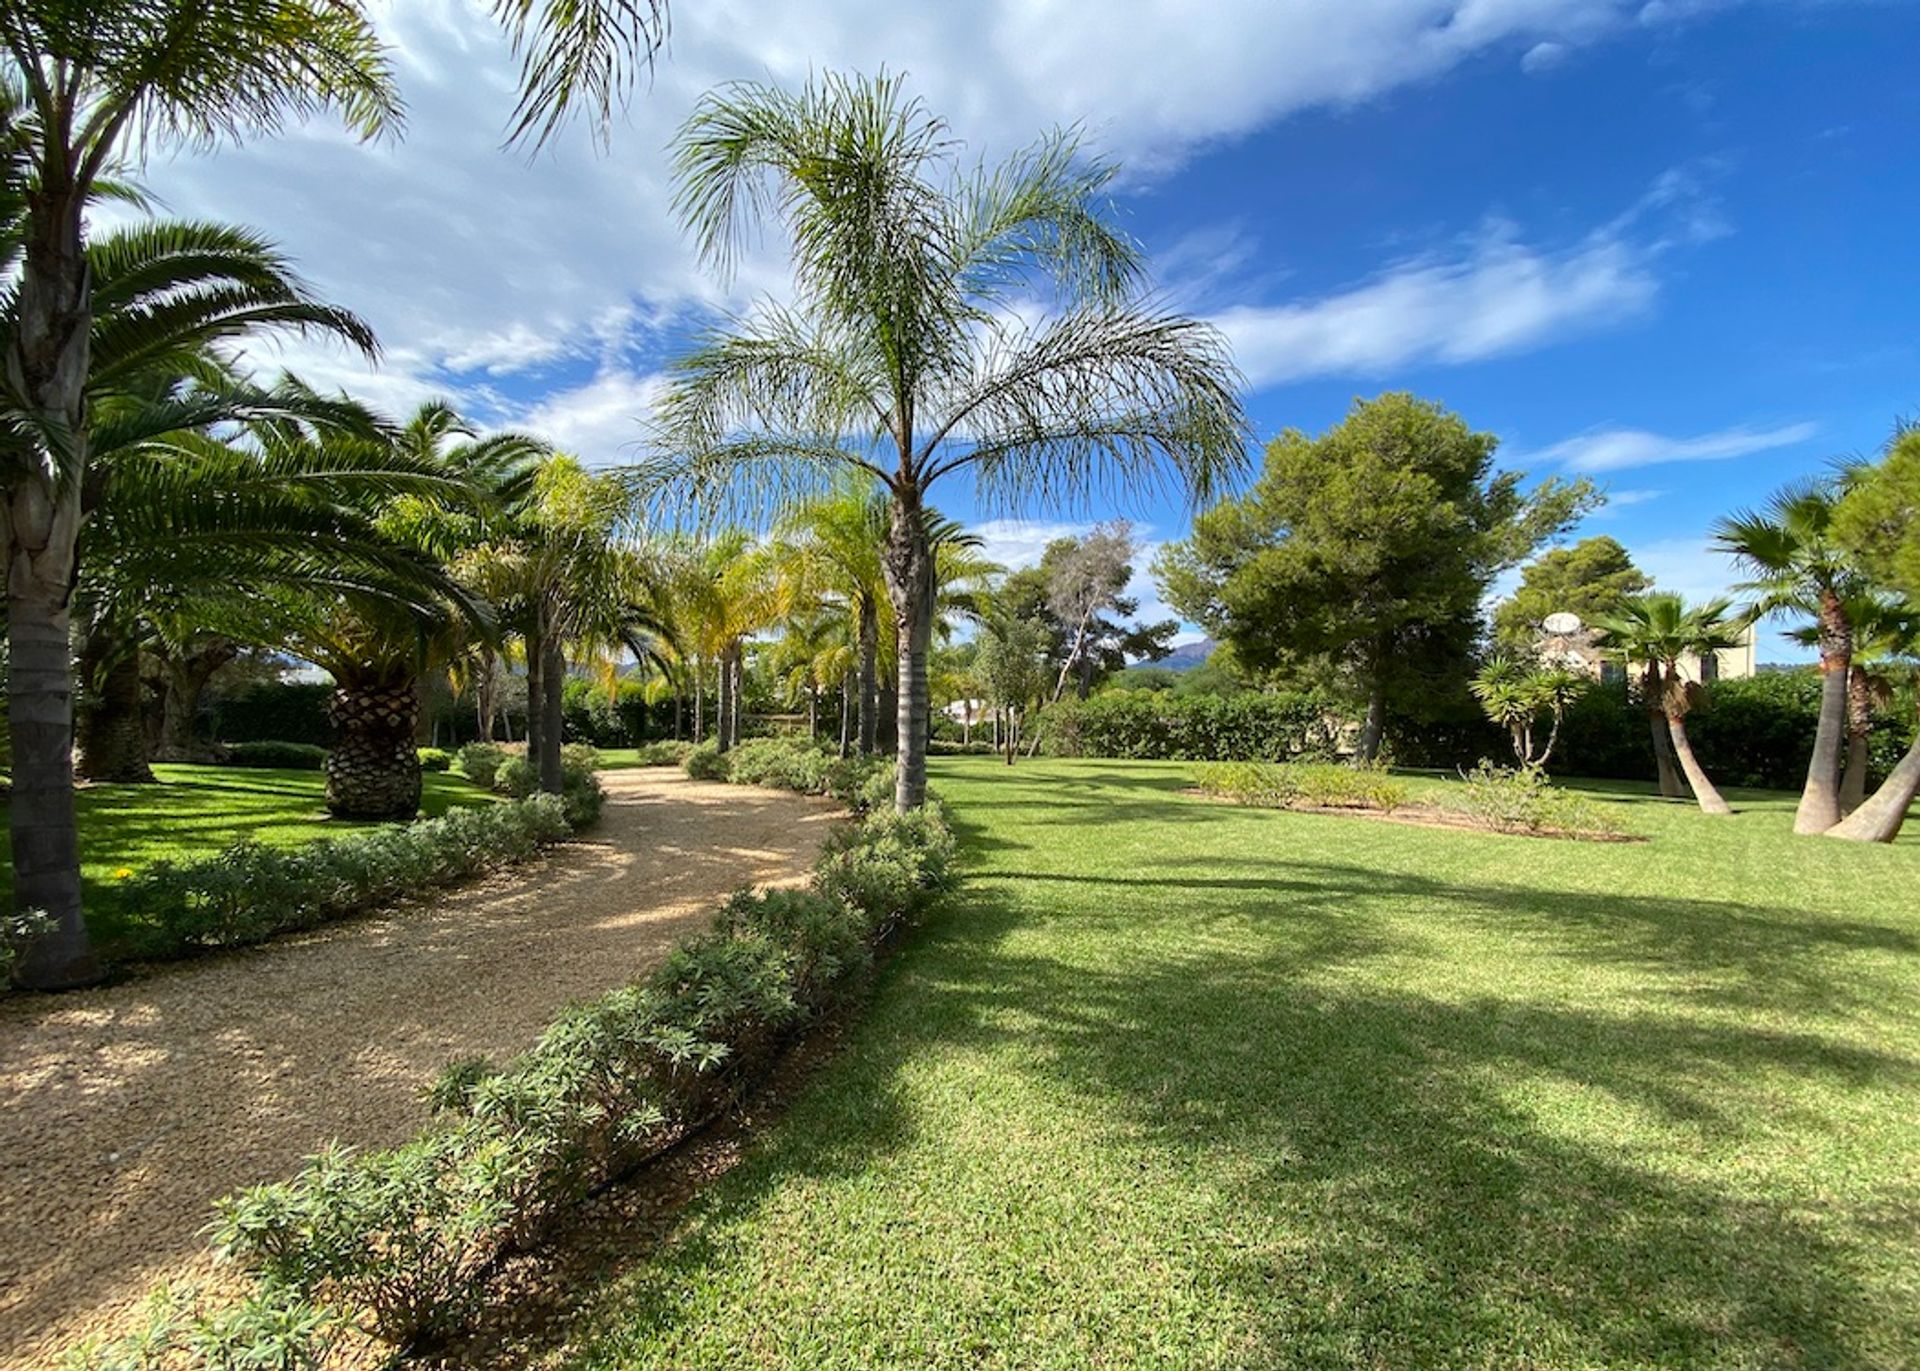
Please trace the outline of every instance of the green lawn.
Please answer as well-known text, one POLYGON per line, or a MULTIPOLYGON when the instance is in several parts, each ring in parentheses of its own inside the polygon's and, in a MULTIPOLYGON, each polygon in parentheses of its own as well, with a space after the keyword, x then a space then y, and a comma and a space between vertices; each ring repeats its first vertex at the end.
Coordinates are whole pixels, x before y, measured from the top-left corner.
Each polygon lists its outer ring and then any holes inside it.
MULTIPOLYGON (((243 838, 271 844, 292 845, 365 826, 327 817, 323 805, 324 777, 320 771, 157 764, 158 785, 90 785, 76 793, 82 849, 82 875, 90 926, 104 954, 111 957, 124 917, 118 896, 119 872, 136 870, 153 861, 209 855, 243 838)), ((455 773, 428 773, 423 776, 422 813, 435 817, 451 807, 490 803, 496 798, 455 773)), ((11 896, 11 856, 0 843, 0 893, 11 896)))
POLYGON ((1920 841, 1872 849, 1789 836, 1790 797, 1734 795, 1741 817, 1716 821, 1639 794, 1617 800, 1646 845, 1575 844, 1224 807, 1181 798, 1179 765, 946 758, 935 769, 964 833, 971 874, 963 893, 890 964, 849 1043, 742 1165, 697 1202, 658 1258, 595 1297, 577 1367, 1598 1366, 1920 1366, 1920 841))

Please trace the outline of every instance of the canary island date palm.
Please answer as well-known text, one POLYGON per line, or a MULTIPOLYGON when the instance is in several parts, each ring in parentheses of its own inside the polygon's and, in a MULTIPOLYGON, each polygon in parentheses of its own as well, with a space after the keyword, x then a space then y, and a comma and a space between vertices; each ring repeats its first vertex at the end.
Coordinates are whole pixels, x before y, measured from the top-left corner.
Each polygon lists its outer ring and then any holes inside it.
POLYGON ((1814 745, 1803 793, 1796 812, 1794 831, 1800 834, 1822 833, 1842 818, 1841 775, 1846 733, 1854 628, 1847 615, 1848 603, 1866 588, 1856 561, 1833 537, 1832 516, 1843 492, 1841 479, 1830 478, 1796 484, 1777 493, 1761 511, 1736 513, 1716 525, 1716 544, 1734 557, 1752 578, 1738 588, 1756 593, 1758 613, 1794 612, 1810 616, 1816 626, 1822 689, 1814 745))
POLYGON ((1246 430, 1228 346, 1216 329, 1146 304, 1142 253, 1115 227, 1106 191, 1114 168, 1084 156, 1074 135, 1056 134, 999 164, 966 170, 946 125, 906 92, 900 78, 828 75, 795 92, 749 82, 722 87, 701 101, 675 140, 678 215, 706 264, 726 275, 767 218, 786 232, 793 277, 792 305, 763 302, 743 321, 706 339, 675 363, 660 408, 659 454, 647 473, 706 503, 760 516, 828 491, 852 469, 884 487, 892 501, 882 563, 897 627, 899 761, 896 806, 909 810, 924 802, 933 555, 923 512, 944 477, 971 477, 977 508, 1002 511, 1086 505, 1092 496, 1177 486, 1201 500, 1243 465, 1246 430))
POLYGON ((1714 653, 1739 646, 1745 629, 1729 601, 1722 598, 1691 606, 1678 594, 1658 592, 1625 600, 1612 614, 1599 618, 1594 625, 1606 650, 1629 667, 1636 663, 1649 664, 1649 685, 1657 691, 1676 757, 1703 813, 1726 815, 1733 813, 1696 758, 1686 731, 1685 718, 1699 700, 1703 687, 1682 675, 1680 660, 1690 657, 1703 661, 1714 653))

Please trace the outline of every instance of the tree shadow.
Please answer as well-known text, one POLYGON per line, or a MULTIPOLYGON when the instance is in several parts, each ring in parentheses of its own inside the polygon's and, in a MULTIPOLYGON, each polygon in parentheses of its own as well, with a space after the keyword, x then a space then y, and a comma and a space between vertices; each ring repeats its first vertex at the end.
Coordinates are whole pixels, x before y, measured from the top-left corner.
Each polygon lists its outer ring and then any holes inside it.
MULTIPOLYGON (((793 1182, 873 1177, 886 1156, 915 1143, 921 1106, 901 1088, 903 1070, 926 1055, 981 1050, 1010 1072, 1036 1074, 1081 1103, 1114 1153, 1183 1176, 1207 1201, 1201 1240, 1138 1255, 1229 1304, 1244 1325, 1246 1365, 1680 1364, 1845 1366, 1898 1363, 1920 1345, 1920 1318, 1892 1307, 1888 1272, 1844 1236, 1844 1203, 1823 1211, 1713 1160, 1738 1151, 1775 1099, 1799 1090, 1913 1089, 1920 1077, 1913 1059, 1836 1041, 1784 1021, 1593 1007, 1549 994, 1451 997, 1399 988, 1373 967, 1423 953, 1418 935, 1358 908, 1356 896, 1389 892, 1517 937, 1543 936, 1540 891, 1472 888, 1330 863, 1207 859, 1193 865, 1261 867, 1268 877, 1156 878, 1039 871, 995 872, 970 884, 885 977, 852 1046, 732 1177, 700 1200, 672 1244, 604 1292, 582 1324, 595 1364, 626 1364, 702 1306, 685 1296, 708 1272, 746 1259, 737 1233, 793 1182), (1022 901, 1016 881, 1147 891, 1226 890, 1214 916, 1253 923, 1254 937, 1185 939, 1178 950, 1121 941, 1102 964, 1037 953, 1013 931, 1053 918, 1090 933, 1138 917, 1138 900, 1043 912, 1022 901)), ((1827 950, 1915 952, 1912 933, 1870 921, 1803 923, 1802 911, 1556 891, 1548 917, 1572 967, 1632 962, 1653 974, 1692 968, 1778 1006, 1834 1008, 1865 992, 1820 959, 1827 950)), ((979 1304, 983 1330, 1038 1312, 979 1304)), ((908 1247, 919 1237, 912 1203, 888 1212, 908 1247)), ((964 1323, 980 1292, 955 1289, 947 1316, 964 1323)), ((967 1269, 992 1286, 995 1254, 972 1255, 967 1269)), ((972 851, 989 835, 959 816, 972 851)), ((1018 1185, 1019 1153, 1008 1153, 1009 1185, 1018 1185)))

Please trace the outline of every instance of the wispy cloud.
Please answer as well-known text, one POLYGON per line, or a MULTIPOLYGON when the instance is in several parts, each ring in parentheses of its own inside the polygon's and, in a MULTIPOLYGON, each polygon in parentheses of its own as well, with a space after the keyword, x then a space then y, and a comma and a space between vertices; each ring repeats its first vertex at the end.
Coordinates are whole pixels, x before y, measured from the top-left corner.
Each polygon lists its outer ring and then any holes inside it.
POLYGON ((1638 429, 1617 428, 1592 430, 1528 455, 1531 464, 1558 465, 1584 473, 1600 473, 1669 463, 1724 460, 1798 445, 1811 439, 1818 430, 1813 422, 1800 422, 1767 428, 1740 425, 1692 437, 1675 437, 1638 429))

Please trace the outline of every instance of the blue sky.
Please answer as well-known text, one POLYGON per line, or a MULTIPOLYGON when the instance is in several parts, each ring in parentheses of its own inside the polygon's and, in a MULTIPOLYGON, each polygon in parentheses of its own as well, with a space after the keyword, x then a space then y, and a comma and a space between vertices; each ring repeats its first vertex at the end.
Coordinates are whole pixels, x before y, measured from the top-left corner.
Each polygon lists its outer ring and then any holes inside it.
MULTIPOLYGON (((738 308, 782 280, 777 242, 726 288, 703 277, 671 225, 663 143, 698 91, 735 76, 795 81, 822 67, 901 70, 980 152, 1011 149, 1054 123, 1076 123, 1126 170, 1120 204, 1128 226, 1151 250, 1165 294, 1225 328, 1253 385, 1248 404, 1259 435, 1334 423, 1355 395, 1411 388, 1502 437, 1502 461, 1537 474, 1592 473, 1616 498, 1581 531, 1613 533, 1667 586, 1702 595, 1732 579, 1704 544, 1712 519, 1841 454, 1871 450, 1920 397, 1920 272, 1913 243, 1920 206, 1920 87, 1911 80, 1920 8, 1897 0, 1303 0, 1180 6, 1136 0, 1100 4, 685 1, 660 75, 599 155, 581 132, 533 162, 497 147, 511 99, 511 62, 479 5, 404 0, 377 12, 412 110, 406 139, 361 149, 324 125, 214 156, 174 156, 147 171, 169 209, 254 224, 274 235, 321 287, 374 320, 389 348, 380 371, 299 344, 264 358, 397 409, 440 393, 487 421, 534 426, 598 463, 623 459, 673 341, 716 308, 738 308)), ((1019 562, 1075 518, 991 523, 994 548, 1019 562)), ((1181 535, 1185 510, 1124 510, 1155 540, 1181 535)), ((951 513, 973 516, 964 484, 939 493, 951 513)), ((1791 655, 1771 634, 1762 656, 1791 655)))

